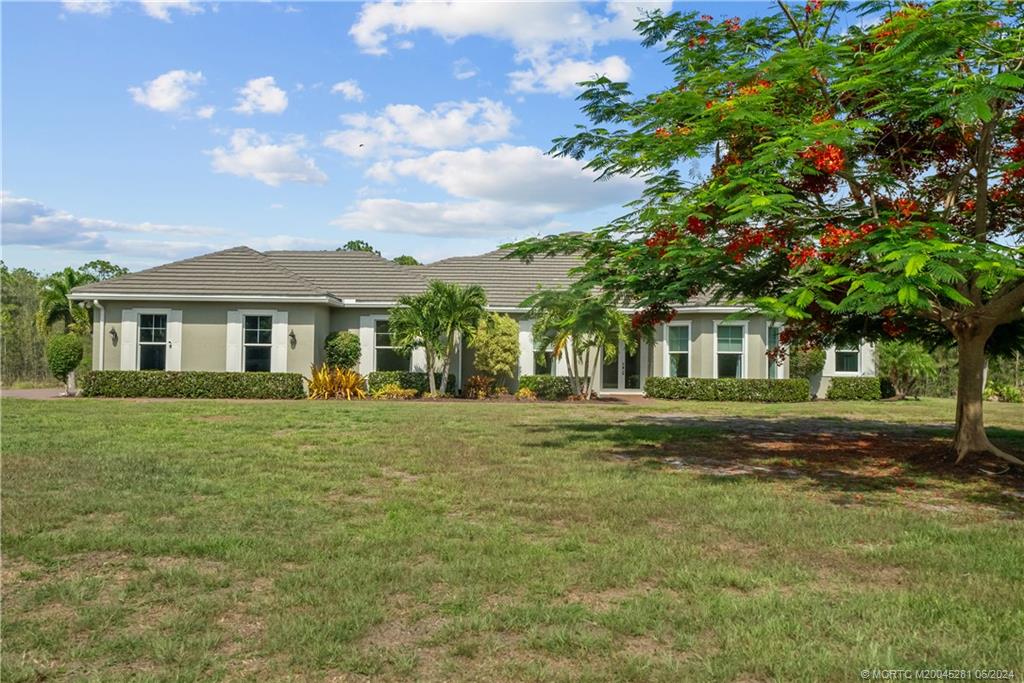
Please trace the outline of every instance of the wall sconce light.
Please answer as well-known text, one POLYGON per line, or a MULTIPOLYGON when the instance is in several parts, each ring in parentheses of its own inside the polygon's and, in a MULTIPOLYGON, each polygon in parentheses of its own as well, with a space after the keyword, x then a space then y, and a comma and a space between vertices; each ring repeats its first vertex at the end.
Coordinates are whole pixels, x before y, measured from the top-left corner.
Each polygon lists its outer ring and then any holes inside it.
POLYGON ((118 341, 118 336, 117 332, 115 328, 111 327, 109 333, 111 339, 112 345, 116 346, 118 341))
POLYGON ((289 340, 291 348, 294 349, 297 343, 297 338, 293 329, 289 333, 289 340))

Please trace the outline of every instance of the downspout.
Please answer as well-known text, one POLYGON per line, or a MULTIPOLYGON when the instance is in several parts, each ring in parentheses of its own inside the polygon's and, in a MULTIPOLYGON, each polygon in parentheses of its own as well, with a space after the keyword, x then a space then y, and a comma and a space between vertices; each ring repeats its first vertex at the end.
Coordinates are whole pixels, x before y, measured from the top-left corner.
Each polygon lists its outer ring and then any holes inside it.
POLYGON ((105 309, 103 306, 98 300, 94 299, 92 303, 99 311, 99 327, 100 331, 99 340, 99 370, 105 370, 104 361, 105 339, 104 340, 105 324, 105 309))

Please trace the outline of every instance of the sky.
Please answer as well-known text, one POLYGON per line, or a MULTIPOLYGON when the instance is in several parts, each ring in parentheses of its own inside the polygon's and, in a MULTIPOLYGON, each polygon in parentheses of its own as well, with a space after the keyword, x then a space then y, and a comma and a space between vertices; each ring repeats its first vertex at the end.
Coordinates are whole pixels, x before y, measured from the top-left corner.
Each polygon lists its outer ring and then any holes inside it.
POLYGON ((596 181, 580 162, 549 156, 551 141, 582 123, 575 82, 599 74, 628 82, 638 94, 666 86, 671 78, 659 52, 641 47, 632 26, 639 12, 656 6, 743 17, 766 9, 763 2, 636 3, 522 2, 356 3, 92 1, 2 3, 2 253, 6 265, 48 272, 101 258, 136 269, 242 244, 258 249, 333 249, 353 239, 369 241, 387 257, 409 254, 424 262, 487 251, 504 242, 529 236, 592 229, 623 213, 622 205, 640 195, 638 180, 596 181))

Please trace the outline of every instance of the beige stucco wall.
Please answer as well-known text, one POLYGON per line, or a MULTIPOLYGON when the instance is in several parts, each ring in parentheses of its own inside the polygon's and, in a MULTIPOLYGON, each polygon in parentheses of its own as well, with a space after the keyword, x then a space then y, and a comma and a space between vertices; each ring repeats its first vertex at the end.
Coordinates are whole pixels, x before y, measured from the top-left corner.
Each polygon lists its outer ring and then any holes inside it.
POLYGON ((181 370, 222 371, 226 370, 227 344, 227 315, 229 310, 267 310, 288 311, 288 331, 294 331, 296 338, 295 348, 288 344, 287 353, 287 370, 308 376, 310 365, 322 360, 324 340, 328 332, 329 309, 326 305, 247 302, 243 304, 169 301, 107 301, 102 303, 105 309, 104 329, 99 329, 99 311, 93 311, 93 366, 99 368, 99 344, 101 340, 104 348, 104 370, 120 370, 122 310, 133 308, 144 309, 174 309, 182 312, 181 370), (109 332, 113 328, 118 334, 118 344, 114 345, 109 332))
MULTIPOLYGON (((331 307, 321 304, 247 303, 243 304, 166 301, 104 302, 105 322, 101 329, 98 309, 93 309, 93 367, 99 368, 100 344, 104 350, 104 369, 113 370, 120 369, 122 311, 128 308, 181 310, 182 317, 181 370, 224 371, 226 367, 227 317, 229 310, 275 310, 288 312, 288 329, 296 334, 296 346, 287 348, 287 370, 308 375, 310 365, 323 362, 325 338, 333 331, 347 330, 359 335, 361 319, 366 316, 387 316, 387 308, 364 309, 331 307), (109 333, 113 328, 120 339, 115 346, 109 333)), ((759 315, 727 322, 725 313, 697 313, 684 311, 677 316, 673 323, 688 323, 690 327, 691 376, 709 378, 715 375, 715 322, 746 323, 745 353, 745 378, 767 378, 767 320, 759 315)), ((666 327, 658 325, 652 342, 646 344, 640 356, 644 376, 663 376, 665 372, 666 327)), ((866 344, 861 347, 862 360, 859 375, 871 375, 875 373, 873 348, 866 344)), ((462 379, 474 374, 472 349, 464 348, 461 360, 462 379)), ((825 390, 828 377, 835 373, 834 350, 829 348, 821 391, 825 390)), ((557 375, 566 375, 565 360, 559 362, 557 375)), ((787 363, 779 376, 788 377, 787 363)), ((363 354, 372 354, 372 348, 363 348, 363 354)), ((601 386, 600 367, 596 385, 601 386)), ((525 316, 512 314, 517 321, 525 316)))
MULTIPOLYGON (((727 315, 723 313, 681 313, 674 319, 673 324, 689 323, 690 333, 691 373, 693 377, 709 378, 714 377, 715 367, 715 328, 716 322, 720 324, 746 324, 745 348, 746 378, 768 378, 767 345, 767 319, 763 316, 758 315, 726 321, 727 315)), ((655 337, 652 347, 652 361, 650 366, 655 376, 665 375, 666 327, 660 326, 655 332, 655 337)), ((787 376, 788 369, 785 363, 780 377, 787 376)))

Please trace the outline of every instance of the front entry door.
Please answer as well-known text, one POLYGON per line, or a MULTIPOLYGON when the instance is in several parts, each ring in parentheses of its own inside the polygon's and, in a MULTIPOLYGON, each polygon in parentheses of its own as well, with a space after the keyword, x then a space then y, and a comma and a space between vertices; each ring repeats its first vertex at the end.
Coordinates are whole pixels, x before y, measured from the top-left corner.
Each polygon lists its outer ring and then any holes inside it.
POLYGON ((633 351, 628 351, 620 340, 618 352, 615 357, 603 365, 602 378, 602 389, 608 391, 641 390, 643 383, 643 369, 644 343, 638 343, 633 351))

